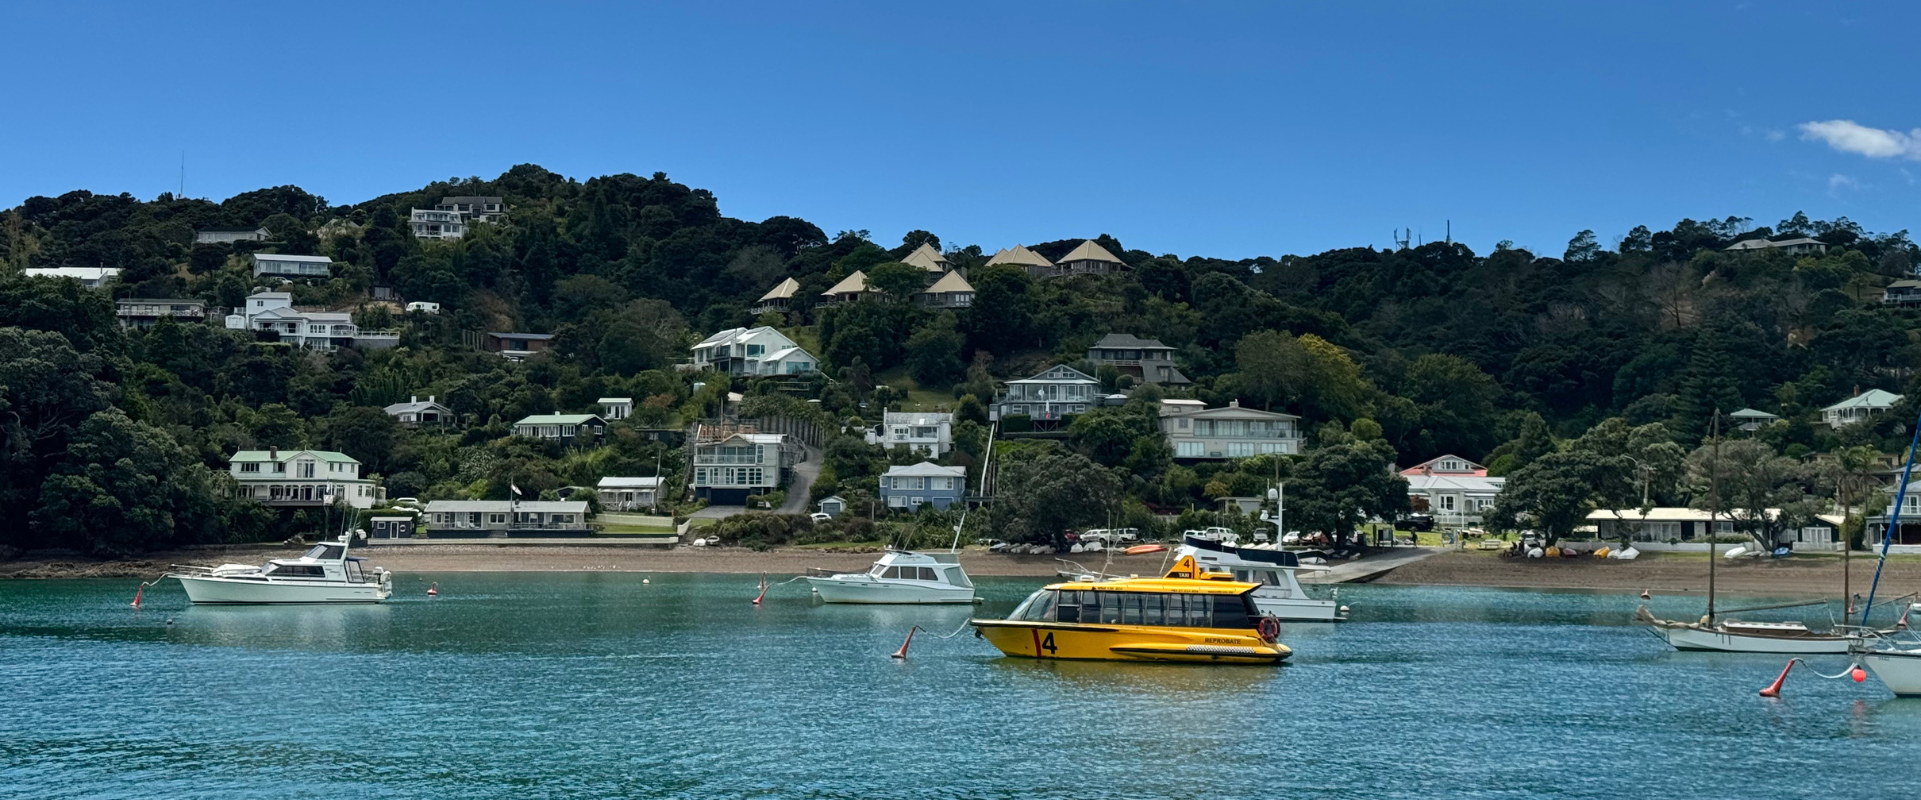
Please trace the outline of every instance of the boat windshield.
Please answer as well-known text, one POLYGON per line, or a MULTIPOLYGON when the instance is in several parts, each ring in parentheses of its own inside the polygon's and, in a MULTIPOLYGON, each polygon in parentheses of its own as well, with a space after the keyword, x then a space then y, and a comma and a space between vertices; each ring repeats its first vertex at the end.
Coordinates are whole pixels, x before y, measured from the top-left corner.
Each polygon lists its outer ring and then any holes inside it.
POLYGON ((906 566, 890 566, 883 570, 878 567, 869 574, 882 579, 905 580, 915 580, 937 582, 941 580, 935 569, 928 567, 906 566))
POLYGON ((304 554, 303 558, 323 560, 339 560, 345 552, 345 547, 335 544, 323 544, 315 546, 304 554))
POLYGON ((1233 629, 1251 628, 1259 612, 1251 607, 1248 595, 1222 595, 1084 590, 1078 591, 1041 591, 1051 597, 1038 599, 1031 597, 1009 618, 1068 623, 1191 627, 1233 629))

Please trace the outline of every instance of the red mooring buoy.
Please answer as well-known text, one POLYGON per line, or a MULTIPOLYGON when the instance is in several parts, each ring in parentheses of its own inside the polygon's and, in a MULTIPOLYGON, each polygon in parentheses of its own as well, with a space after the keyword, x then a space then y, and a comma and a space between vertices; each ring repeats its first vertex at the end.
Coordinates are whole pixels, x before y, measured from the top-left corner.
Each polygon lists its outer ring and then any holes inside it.
POLYGON ((760 593, 751 603, 757 606, 761 604, 768 590, 768 585, 764 573, 760 583, 760 593))
POLYGON ((1794 663, 1799 659, 1791 659, 1789 661, 1775 681, 1768 686, 1760 690, 1759 694, 1763 697, 1774 698, 1778 698, 1786 678, 1794 663))
POLYGON ((141 608, 143 591, 146 584, 142 582, 136 590, 136 595, 131 604, 132 608, 137 609, 141 608))
POLYGON ((896 652, 892 654, 892 658, 899 659, 905 659, 915 631, 917 630, 917 626, 912 626, 906 639, 901 647, 896 652))
POLYGON ((1854 683, 1863 683, 1866 679, 1866 673, 1864 669, 1858 665, 1852 668, 1850 675, 1854 683))
POLYGON ((437 582, 430 584, 429 589, 425 592, 429 596, 438 596, 437 586, 437 582))

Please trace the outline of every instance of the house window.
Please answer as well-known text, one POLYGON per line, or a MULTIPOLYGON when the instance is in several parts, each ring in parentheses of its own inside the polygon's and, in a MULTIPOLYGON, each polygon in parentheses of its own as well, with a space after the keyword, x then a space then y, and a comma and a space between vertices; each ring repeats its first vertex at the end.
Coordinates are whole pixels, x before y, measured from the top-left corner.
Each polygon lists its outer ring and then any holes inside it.
POLYGON ((1200 457, 1204 455, 1204 447, 1203 443, 1196 441, 1182 441, 1177 444, 1177 455, 1181 457, 1200 457))
POLYGON ((1190 428, 1190 420, 1184 418, 1177 421, 1177 427, 1182 430, 1186 430, 1190 428))
POLYGON ((1456 508, 1456 497, 1452 495, 1444 495, 1439 498, 1441 510, 1453 512, 1456 508))
POLYGON ((888 506, 891 508, 903 508, 906 506, 907 498, 903 496, 895 495, 888 498, 888 506))
POLYGON ((1248 457, 1254 455, 1254 445, 1250 442, 1230 442, 1227 446, 1227 453, 1230 458, 1248 457))
POLYGON ((245 462, 240 465, 240 471, 244 473, 258 473, 260 465, 254 462, 245 462))
POLYGON ((1285 446, 1280 443, 1261 443, 1259 446, 1259 452, 1263 454, 1283 454, 1287 452, 1285 446))

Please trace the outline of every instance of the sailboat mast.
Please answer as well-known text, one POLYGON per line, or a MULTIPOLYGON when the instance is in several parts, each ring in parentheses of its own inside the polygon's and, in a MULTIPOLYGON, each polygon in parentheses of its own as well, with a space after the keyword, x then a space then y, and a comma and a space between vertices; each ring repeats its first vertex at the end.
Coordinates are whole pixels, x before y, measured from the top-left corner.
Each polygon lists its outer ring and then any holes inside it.
POLYGON ((1709 562, 1707 598, 1707 622, 1712 625, 1715 615, 1716 541, 1716 521, 1720 507, 1720 497, 1718 493, 1718 474, 1720 465, 1719 410, 1717 406, 1711 425, 1710 435, 1711 441, 1710 484, 1710 516, 1707 534, 1709 562))

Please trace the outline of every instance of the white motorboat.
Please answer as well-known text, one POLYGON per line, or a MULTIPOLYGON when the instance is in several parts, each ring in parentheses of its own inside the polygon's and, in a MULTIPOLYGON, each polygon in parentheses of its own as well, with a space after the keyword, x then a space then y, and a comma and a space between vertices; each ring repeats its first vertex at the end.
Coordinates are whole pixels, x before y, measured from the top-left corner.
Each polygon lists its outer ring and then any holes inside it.
POLYGON ((805 578, 821 599, 828 603, 873 604, 954 604, 975 602, 975 588, 961 567, 956 553, 926 553, 891 549, 865 572, 809 575, 805 578))
POLYGON ((284 604, 379 603, 392 595, 392 574, 384 569, 363 567, 364 559, 347 555, 351 538, 344 534, 339 540, 317 544, 298 558, 274 559, 263 565, 227 564, 214 567, 175 565, 166 576, 178 579, 191 602, 197 604, 284 604))
POLYGON ((1237 581, 1261 584, 1252 594, 1257 606, 1263 614, 1285 621, 1342 621, 1346 618, 1337 601, 1314 598, 1303 589, 1296 576, 1298 570, 1323 570, 1327 567, 1303 565, 1294 551, 1237 546, 1213 537, 1188 535, 1174 553, 1176 558, 1192 557, 1204 571, 1231 573, 1237 581))
POLYGON ((1906 648, 1888 647, 1861 653, 1857 658, 1868 668, 1898 697, 1921 697, 1921 647, 1906 648))

